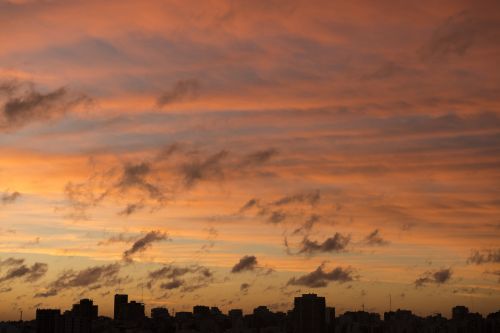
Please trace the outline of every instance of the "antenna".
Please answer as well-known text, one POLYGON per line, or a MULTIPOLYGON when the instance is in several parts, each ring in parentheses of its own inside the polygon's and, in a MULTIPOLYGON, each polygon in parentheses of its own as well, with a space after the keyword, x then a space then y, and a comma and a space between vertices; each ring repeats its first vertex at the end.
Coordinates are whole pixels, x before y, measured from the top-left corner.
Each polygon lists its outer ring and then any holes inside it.
POLYGON ((389 294, 389 311, 392 311, 392 296, 393 295, 389 294))
POLYGON ((20 309, 20 322, 24 321, 23 320, 23 311, 24 310, 20 309))

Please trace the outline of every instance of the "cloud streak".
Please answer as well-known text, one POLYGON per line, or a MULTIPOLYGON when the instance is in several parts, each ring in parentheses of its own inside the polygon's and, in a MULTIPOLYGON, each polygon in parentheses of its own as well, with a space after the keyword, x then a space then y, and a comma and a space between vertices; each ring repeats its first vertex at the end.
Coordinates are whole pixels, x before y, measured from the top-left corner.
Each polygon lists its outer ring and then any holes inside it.
POLYGON ((416 279, 414 283, 415 287, 422 287, 428 284, 435 284, 440 285, 448 282, 451 278, 453 274, 452 270, 449 268, 439 270, 435 271, 428 271, 424 273, 417 279, 416 279))
POLYGON ((85 288, 98 287, 102 285, 111 286, 117 284, 121 281, 118 277, 121 267, 117 262, 113 264, 88 267, 79 271, 71 270, 63 271, 55 280, 48 284, 46 291, 36 293, 35 297, 40 298, 44 298, 54 296, 58 294, 62 291, 74 288, 85 288))
POLYGON ((345 251, 350 242, 351 238, 347 235, 343 235, 339 233, 335 233, 334 236, 327 238, 323 242, 313 241, 305 237, 302 242, 301 247, 298 252, 298 254, 306 254, 311 255, 317 253, 323 253, 340 252, 345 251))
POLYGON ((13 203, 21 197, 21 193, 17 192, 18 191, 14 191, 12 192, 4 192, 1 196, 0 200, 3 205, 9 204, 13 203))
POLYGON ((41 278, 47 273, 48 269, 48 265, 45 263, 36 262, 31 266, 24 265, 19 262, 14 261, 10 263, 2 263, 5 265, 14 266, 7 271, 4 276, 0 277, 0 284, 11 280, 23 278, 25 282, 35 282, 41 278))
POLYGON ((0 98, 3 98, 3 103, 0 107, 0 130, 10 130, 20 128, 30 123, 40 121, 51 120, 59 117, 81 105, 88 104, 91 100, 86 96, 73 93, 63 87, 44 93, 35 90, 33 82, 26 82, 11 81, 0 84, 0 98))
POLYGON ((164 92, 158 97, 157 102, 157 106, 161 107, 184 101, 192 100, 198 97, 201 85, 199 81, 195 79, 187 79, 185 80, 179 80, 172 86, 170 90, 164 92))
POLYGON ((132 244, 131 248, 123 252, 123 259, 128 262, 132 262, 132 258, 135 254, 140 253, 145 251, 152 246, 153 243, 158 242, 169 240, 168 235, 161 231, 155 230, 149 232, 141 238, 136 241, 132 244))
POLYGON ((489 249, 481 251, 475 250, 472 251, 470 256, 467 260, 467 263, 479 265, 491 263, 500 263, 500 249, 489 249))
POLYGON ((231 273, 239 273, 247 271, 252 271, 257 268, 257 264, 258 264, 256 256, 250 255, 246 255, 240 259, 239 262, 234 265, 231 270, 231 273))
POLYGON ((385 240, 380 234, 379 229, 376 229, 373 231, 365 237, 364 242, 366 244, 370 246, 384 246, 389 244, 389 241, 385 240))
POLYGON ((324 271, 325 264, 321 264, 323 265, 318 266, 316 270, 303 276, 291 278, 287 283, 287 285, 300 286, 304 286, 312 288, 320 288, 327 287, 330 282, 336 282, 343 283, 351 281, 354 279, 353 272, 352 268, 348 267, 345 268, 341 267, 336 267, 329 271, 324 271))
POLYGON ((192 292, 198 289, 208 286, 214 279, 213 273, 209 268, 200 265, 178 266, 170 264, 156 270, 149 272, 148 276, 149 280, 147 283, 147 288, 152 289, 159 282, 159 289, 170 291, 179 289, 182 292, 192 292))

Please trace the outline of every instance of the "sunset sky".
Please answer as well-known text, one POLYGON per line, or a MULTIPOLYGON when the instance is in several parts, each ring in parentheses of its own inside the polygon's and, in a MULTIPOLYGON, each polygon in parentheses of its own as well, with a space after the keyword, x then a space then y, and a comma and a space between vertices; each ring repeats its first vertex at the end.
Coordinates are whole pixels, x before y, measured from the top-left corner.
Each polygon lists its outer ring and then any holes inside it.
POLYGON ((407 308, 422 316, 438 312, 449 317, 451 307, 459 303, 485 315, 500 308, 500 1, 472 1, 195 0, 0 0, 0 320, 17 319, 22 308, 26 320, 34 317, 35 308, 68 308, 81 298, 93 298, 101 315, 112 316, 113 295, 118 292, 145 303, 147 308, 164 305, 171 311, 189 310, 198 303, 223 309, 242 308, 247 313, 259 305, 267 305, 274 311, 292 309, 293 297, 310 291, 321 295, 340 312, 362 309, 382 313, 392 308, 407 308))

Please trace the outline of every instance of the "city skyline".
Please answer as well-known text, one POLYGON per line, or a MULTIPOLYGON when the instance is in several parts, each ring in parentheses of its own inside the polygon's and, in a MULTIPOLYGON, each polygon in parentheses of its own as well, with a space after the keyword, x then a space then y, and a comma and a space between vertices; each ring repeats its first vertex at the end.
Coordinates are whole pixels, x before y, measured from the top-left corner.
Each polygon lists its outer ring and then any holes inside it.
MULTIPOLYGON (((128 305, 132 305, 135 308, 139 309, 138 313, 142 316, 152 318, 154 310, 165 309, 169 316, 175 317, 176 313, 175 309, 170 309, 164 306, 148 306, 142 301, 131 299, 128 294, 113 294, 113 311, 111 315, 105 316, 111 318, 116 321, 124 321, 126 316, 124 308, 128 305), (149 308, 149 311, 145 310, 149 308)), ((295 310, 302 311, 304 307, 311 306, 308 301, 314 303, 313 307, 319 307, 313 310, 318 313, 327 309, 333 309, 333 319, 338 315, 343 315, 336 312, 334 304, 328 303, 325 298, 314 293, 309 293, 300 295, 294 297, 294 302, 292 302, 292 308, 277 312, 286 312, 295 310)), ((104 316, 98 311, 98 304, 94 303, 94 299, 82 298, 76 303, 72 305, 72 310, 82 304, 91 309, 86 312, 93 313, 89 316, 96 319, 100 316, 104 316)), ((446 318, 451 319, 457 316, 456 311, 462 312, 466 310, 468 314, 473 312, 463 305, 456 305, 450 309, 448 314, 434 313, 428 315, 440 315, 446 318)), ((217 304, 197 304, 178 312, 190 312, 194 313, 201 310, 210 309, 215 309, 220 310, 217 304)), ((259 308, 268 307, 267 305, 259 305, 252 310, 246 311, 235 304, 234 307, 228 308, 226 312, 229 317, 232 312, 238 311, 239 314, 244 315, 255 313, 259 308)), ((38 308, 34 311, 60 311, 60 314, 70 310, 70 306, 66 309, 56 308, 38 308)), ((391 304, 388 310, 378 314, 391 313, 401 311, 412 311, 407 309, 398 307, 397 309, 393 309, 391 304)), ((310 318, 309 322, 319 322, 321 318, 325 318, 325 313, 321 313, 319 318, 310 318)), ((366 312, 363 306, 361 309, 354 309, 345 312, 366 312)))
POLYGON ((392 308, 406 308, 421 316, 448 312, 456 303, 484 315, 498 311, 500 294, 500 75, 496 63, 500 56, 500 2, 492 0, 455 0, 403 3, 393 0, 370 1, 288 0, 147 0, 0 0, 0 193, 0 321, 18 319, 20 309, 29 320, 37 308, 68 308, 84 296, 99 304, 99 312, 111 317, 114 311, 111 296, 124 291, 149 307, 164 306, 181 312, 198 304, 217 305, 223 312, 237 305, 247 312, 265 303, 273 312, 293 308, 293 297, 308 293, 322 294, 339 313, 363 309, 381 314, 392 308))
POLYGON ((495 333, 500 327, 500 310, 485 317, 470 311, 467 307, 459 305, 452 308, 450 318, 446 319, 438 313, 422 318, 405 309, 384 312, 383 315, 367 312, 363 310, 349 311, 337 316, 335 307, 326 307, 326 299, 316 294, 303 294, 294 298, 293 309, 283 312, 273 312, 267 306, 259 305, 249 315, 237 308, 229 309, 225 315, 217 306, 196 305, 192 307, 192 311, 183 311, 174 313, 163 307, 152 308, 150 317, 146 314, 144 304, 129 299, 127 294, 114 294, 114 313, 112 318, 99 315, 98 305, 89 299, 82 299, 69 310, 53 309, 36 309, 36 321, 28 322, 19 321, 10 323, 10 327, 0 327, 25 332, 48 333, 78 333, 127 331, 136 332, 172 332, 241 333, 263 332, 276 333, 330 333, 339 332, 343 333, 358 332, 392 333, 433 332, 460 332, 495 333))

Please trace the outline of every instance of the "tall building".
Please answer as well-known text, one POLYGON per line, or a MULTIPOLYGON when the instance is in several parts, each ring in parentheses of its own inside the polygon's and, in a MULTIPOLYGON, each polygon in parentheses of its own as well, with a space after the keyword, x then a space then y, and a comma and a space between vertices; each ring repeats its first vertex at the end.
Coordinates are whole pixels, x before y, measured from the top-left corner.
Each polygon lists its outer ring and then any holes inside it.
POLYGON ((462 320, 466 318, 469 313, 469 309, 467 307, 463 306, 456 306, 452 308, 452 319, 455 320, 462 320))
POLYGON ((93 301, 89 299, 83 299, 78 303, 74 304, 71 311, 66 311, 62 317, 61 315, 61 323, 64 328, 64 333, 92 333, 92 325, 93 321, 97 320, 98 316, 98 306, 93 304, 93 301))
POLYGON ((93 301, 89 299, 81 299, 79 303, 73 305, 72 309, 73 315, 79 317, 88 319, 92 320, 96 320, 98 317, 98 306, 93 304, 93 301))
POLYGON ((59 322, 60 314, 60 309, 36 309, 36 333, 53 333, 60 332, 59 322))
POLYGON ((124 294, 115 294, 114 299, 114 320, 124 320, 125 318, 125 314, 126 308, 128 301, 128 295, 124 294))
POLYGON ((127 304, 126 303, 125 312, 125 320, 128 321, 135 322, 139 322, 145 318, 145 308, 144 304, 139 302, 133 301, 132 301, 127 304))
POLYGON ((326 310, 325 312, 326 305, 324 297, 319 297, 315 294, 305 294, 300 297, 296 297, 294 301, 293 320, 294 321, 293 328, 293 333, 326 333, 326 310))
POLYGON ((157 307, 151 309, 151 317, 154 321, 155 320, 169 319, 170 316, 169 315, 168 309, 164 307, 157 307))
POLYGON ((193 315, 201 317, 206 317, 210 316, 210 308, 207 306, 199 305, 197 305, 193 307, 193 315))
POLYGON ((329 333, 334 333, 335 331, 335 307, 326 307, 325 311, 326 331, 329 333))

